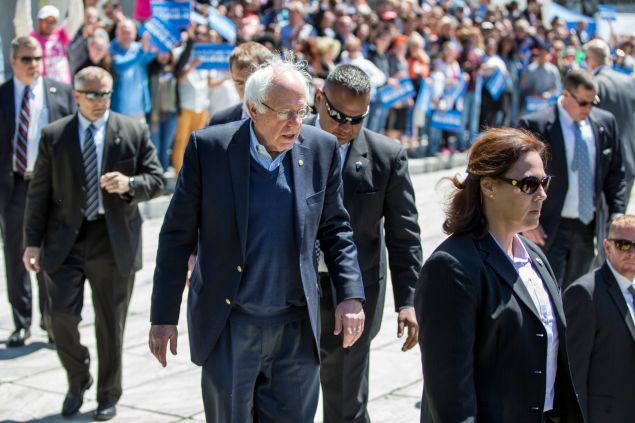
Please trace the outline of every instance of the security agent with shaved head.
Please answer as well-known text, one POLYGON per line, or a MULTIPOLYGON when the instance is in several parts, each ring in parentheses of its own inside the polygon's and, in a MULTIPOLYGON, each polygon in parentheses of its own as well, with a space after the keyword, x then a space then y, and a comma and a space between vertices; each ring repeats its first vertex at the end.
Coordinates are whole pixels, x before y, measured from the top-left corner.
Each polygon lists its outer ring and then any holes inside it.
POLYGON ((168 340, 172 354, 176 354, 177 326, 189 254, 198 244, 198 258, 191 276, 187 311, 191 360, 202 367, 202 392, 207 422, 313 422, 319 397, 320 297, 315 256, 316 239, 320 240, 333 281, 337 305, 329 332, 343 333, 342 347, 353 346, 364 330, 364 291, 348 214, 343 206, 340 158, 335 137, 301 123, 307 112, 309 74, 292 60, 277 58, 254 73, 247 80, 244 102, 250 118, 242 121, 208 127, 192 134, 185 153, 184 164, 160 233, 151 309, 150 350, 165 367, 168 340))
MULTIPOLYGON (((20 36, 11 41, 11 62, 13 77, 0 85, 0 227, 4 249, 5 271, 9 301, 11 305, 15 329, 7 341, 6 347, 21 347, 31 335, 32 309, 32 293, 30 276, 22 264, 23 240, 23 225, 27 194, 36 161, 41 128, 49 123, 73 113, 75 107, 70 86, 42 76, 43 70, 42 49, 36 38, 29 36, 20 36)), ((45 296, 44 275, 38 274, 39 302, 41 317, 40 326, 46 329, 45 296)))
POLYGON ((613 220, 610 225, 607 238, 602 241, 608 259, 603 265, 572 283, 564 292, 563 299, 567 323, 567 342, 572 374, 586 422, 591 423, 613 422, 618 423, 632 422, 635 418, 635 403, 632 396, 635 389, 635 305, 635 215, 624 215, 613 220))
POLYGON ((369 79, 365 72, 353 65, 339 65, 329 73, 322 90, 317 91, 315 101, 317 116, 309 118, 309 123, 336 136, 339 142, 338 152, 341 158, 343 186, 343 203, 350 215, 366 297, 365 309, 367 329, 355 345, 347 349, 342 349, 338 338, 329 330, 333 325, 333 289, 331 276, 320 261, 319 277, 322 288, 321 310, 322 326, 321 353, 322 360, 321 375, 324 410, 324 422, 370 422, 367 407, 369 383, 368 379, 370 343, 380 328, 384 304, 387 274, 387 263, 385 251, 387 246, 393 287, 395 310, 398 314, 398 338, 407 330, 407 337, 401 351, 407 351, 417 344, 418 328, 413 306, 415 286, 422 263, 422 254, 414 191, 408 172, 406 151, 393 140, 362 127, 362 123, 368 112, 371 88, 369 79))
POLYGON ((56 344, 58 356, 66 372, 69 386, 62 408, 62 416, 72 416, 81 408, 84 393, 92 384, 89 349, 80 343, 78 327, 81 320, 85 279, 89 280, 96 317, 95 322, 98 362, 97 405, 96 420, 108 420, 115 416, 117 403, 122 393, 122 350, 124 326, 135 274, 142 266, 141 218, 137 204, 159 195, 164 185, 162 170, 145 124, 109 110, 113 82, 109 72, 97 67, 88 67, 75 74, 73 95, 79 106, 79 112, 48 125, 42 130, 37 161, 28 193, 25 221, 25 251, 22 259, 28 271, 44 272, 49 302, 51 326, 56 344))
POLYGON ((250 75, 261 65, 269 61, 273 58, 273 53, 263 45, 256 42, 249 41, 239 45, 233 50, 229 58, 230 72, 241 102, 233 106, 228 107, 217 112, 213 115, 210 121, 210 125, 214 125, 241 120, 248 117, 247 111, 243 107, 242 101, 244 97, 245 88, 245 84, 250 75))
POLYGON ((543 248, 559 282, 563 289, 576 279, 589 271, 595 254, 594 238, 603 239, 608 220, 625 212, 625 178, 616 120, 613 115, 593 106, 598 104, 597 85, 590 73, 582 70, 572 70, 564 79, 564 90, 555 105, 525 116, 519 120, 519 126, 532 132, 550 147, 551 157, 547 172, 554 177, 549 197, 545 202, 538 227, 524 233, 528 238, 543 248))

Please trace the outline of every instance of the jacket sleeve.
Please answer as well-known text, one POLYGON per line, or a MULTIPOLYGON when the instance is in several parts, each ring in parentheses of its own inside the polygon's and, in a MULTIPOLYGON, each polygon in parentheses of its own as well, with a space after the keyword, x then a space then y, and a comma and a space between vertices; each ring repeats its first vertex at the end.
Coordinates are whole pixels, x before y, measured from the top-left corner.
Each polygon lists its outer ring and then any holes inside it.
POLYGON ((33 177, 30 183, 27 198, 25 209, 24 232, 24 246, 40 247, 42 243, 46 231, 51 201, 52 179, 52 159, 49 144, 49 136, 47 131, 43 129, 38 149, 38 154, 34 170, 33 177))
MULTIPOLYGON (((617 125, 615 118, 611 114, 610 119, 607 123, 607 136, 611 142, 613 151, 611 156, 611 160, 608 164, 608 172, 603 182, 603 189, 610 214, 621 213, 625 213, 626 207, 625 203, 626 189, 625 173, 622 161, 622 155, 617 125)), ((599 150, 597 154, 603 154, 599 150)))
POLYGON ((393 159, 392 168, 387 187, 383 208, 385 236, 386 245, 388 252, 396 311, 405 306, 414 306, 414 292, 422 262, 422 251, 420 237, 420 231, 414 191, 408 172, 408 163, 405 149, 401 148, 398 153, 393 159))
POLYGON ((443 251, 436 251, 428 260, 422 268, 415 296, 415 307, 418 321, 420 326, 419 339, 423 372, 425 382, 424 393, 428 409, 434 422, 475 422, 477 417, 476 393, 474 379, 474 350, 478 301, 472 281, 457 258, 443 251))
POLYGON ((139 124, 140 128, 137 130, 138 136, 141 140, 137 154, 137 173, 135 176, 136 186, 134 195, 129 197, 130 202, 133 204, 149 200, 160 195, 165 185, 162 167, 158 159, 154 145, 151 141, 149 131, 147 125, 143 124, 139 124))

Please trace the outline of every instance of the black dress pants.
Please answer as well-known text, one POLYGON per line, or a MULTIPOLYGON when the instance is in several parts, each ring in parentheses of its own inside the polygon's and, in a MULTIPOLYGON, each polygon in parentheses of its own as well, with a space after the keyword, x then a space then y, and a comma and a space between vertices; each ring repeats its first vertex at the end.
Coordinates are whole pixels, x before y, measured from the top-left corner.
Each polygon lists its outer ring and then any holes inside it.
POLYGON ((591 270, 594 255, 595 220, 586 225, 577 219, 572 219, 562 218, 555 234, 554 239, 550 247, 546 252, 546 256, 553 270, 557 280, 562 290, 566 288, 577 279, 591 270))
POLYGON ((81 344, 78 326, 81 320, 84 294, 84 281, 88 279, 92 292, 92 298, 95 314, 95 330, 98 359, 98 373, 97 396, 98 402, 117 402, 122 392, 122 349, 125 321, 134 281, 134 273, 124 276, 119 273, 114 258, 107 230, 106 223, 103 219, 91 222, 84 221, 75 244, 66 260, 57 271, 45 274, 50 300, 50 315, 59 358, 67 373, 69 387, 81 384, 88 378, 90 360, 88 348, 81 344))
POLYGON ((342 336, 333 335, 335 324, 333 294, 329 276, 321 273, 320 280, 322 288, 322 296, 320 304, 321 326, 321 338, 320 342, 321 356, 321 366, 320 375, 323 397, 323 409, 324 423, 370 423, 367 407, 369 392, 369 364, 370 346, 372 339, 378 332, 380 325, 385 295, 384 285, 377 283, 364 287, 366 300, 364 305, 365 319, 364 332, 352 347, 344 349, 342 345, 342 336))
MULTIPOLYGON (((22 259, 24 250, 23 241, 23 227, 27 193, 30 182, 16 174, 12 196, 5 210, 0 210, 0 231, 2 232, 8 295, 12 310, 15 329, 30 329, 32 322, 32 288, 29 272, 25 269, 22 259)), ((46 291, 43 274, 39 271, 36 275, 39 291, 39 308, 44 327, 48 326, 46 314, 46 291)))

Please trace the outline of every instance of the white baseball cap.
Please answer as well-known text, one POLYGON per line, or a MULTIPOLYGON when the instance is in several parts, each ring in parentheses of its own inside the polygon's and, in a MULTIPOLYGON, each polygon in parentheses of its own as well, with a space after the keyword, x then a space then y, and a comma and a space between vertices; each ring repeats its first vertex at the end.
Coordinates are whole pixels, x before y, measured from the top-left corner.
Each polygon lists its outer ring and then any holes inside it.
POLYGON ((38 20, 47 18, 52 17, 58 20, 59 18, 60 13, 58 8, 52 5, 45 5, 39 10, 37 14, 37 18, 38 20))

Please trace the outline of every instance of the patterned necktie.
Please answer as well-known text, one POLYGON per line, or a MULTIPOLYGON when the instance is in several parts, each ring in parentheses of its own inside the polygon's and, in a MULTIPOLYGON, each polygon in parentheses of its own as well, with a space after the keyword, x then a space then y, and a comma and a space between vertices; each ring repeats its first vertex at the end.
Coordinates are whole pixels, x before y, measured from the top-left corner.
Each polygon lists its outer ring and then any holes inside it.
POLYGON ((98 181, 99 175, 97 163, 97 156, 96 147, 94 141, 94 132, 96 128, 91 124, 86 130, 84 138, 83 160, 85 173, 86 201, 86 205, 84 214, 87 220, 93 220, 97 217, 99 204, 98 191, 98 181))
POLYGON ((24 94, 22 99, 20 111, 16 136, 15 162, 16 171, 22 175, 26 174, 28 162, 27 156, 28 148, 28 131, 30 118, 29 97, 29 86, 26 86, 24 90, 24 94))
POLYGON ((575 144, 573 161, 572 166, 572 170, 578 173, 579 207, 579 220, 588 225, 593 219, 594 215, 594 201, 593 203, 594 191, 593 174, 587 145, 582 135, 580 123, 576 122, 573 126, 575 137, 575 144))
POLYGON ((631 284, 627 289, 630 294, 632 297, 634 308, 635 306, 635 286, 631 284))

